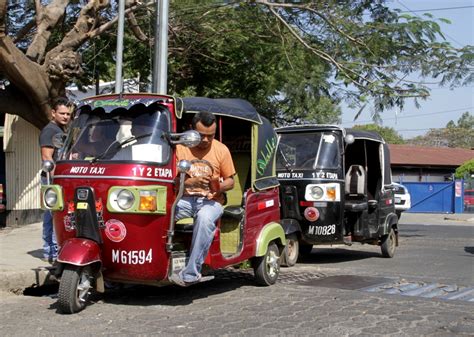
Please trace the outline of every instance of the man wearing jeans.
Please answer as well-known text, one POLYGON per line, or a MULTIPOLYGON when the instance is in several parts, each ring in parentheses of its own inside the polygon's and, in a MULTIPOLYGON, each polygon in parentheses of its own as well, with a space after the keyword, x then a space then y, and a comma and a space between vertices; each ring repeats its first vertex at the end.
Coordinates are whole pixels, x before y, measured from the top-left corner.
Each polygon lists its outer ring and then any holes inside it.
POLYGON ((234 184, 233 176, 236 174, 229 149, 222 143, 215 139, 216 127, 216 121, 214 115, 208 112, 199 112, 193 117, 192 124, 193 129, 200 133, 201 141, 199 145, 193 148, 177 145, 177 160, 187 160, 191 162, 191 168, 184 181, 185 190, 183 198, 178 202, 176 212, 176 220, 188 217, 194 217, 194 226, 189 258, 188 262, 184 269, 170 277, 171 281, 181 286, 186 286, 200 281, 202 265, 211 245, 216 229, 216 222, 221 216, 223 212, 224 192, 233 188, 234 184))
MULTIPOLYGON (((66 98, 60 97, 53 102, 51 111, 52 119, 42 130, 40 134, 39 141, 41 149, 41 155, 42 161, 49 160, 55 162, 57 159, 57 150, 53 144, 53 139, 54 135, 64 132, 71 118, 72 113, 71 105, 66 98)), ((51 211, 45 210, 43 217, 43 256, 45 260, 51 263, 55 261, 57 257, 57 243, 54 231, 51 211)), ((43 185, 48 183, 45 172, 42 172, 41 181, 43 185)))

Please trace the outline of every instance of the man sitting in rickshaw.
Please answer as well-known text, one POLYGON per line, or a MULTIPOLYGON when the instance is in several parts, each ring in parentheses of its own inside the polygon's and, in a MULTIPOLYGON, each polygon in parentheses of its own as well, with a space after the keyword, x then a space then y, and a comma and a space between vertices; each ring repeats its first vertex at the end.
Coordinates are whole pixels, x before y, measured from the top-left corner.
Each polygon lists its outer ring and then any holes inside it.
POLYGON ((176 150, 177 160, 187 160, 191 162, 191 168, 187 175, 184 183, 185 189, 183 198, 178 202, 176 210, 176 220, 188 217, 194 217, 193 233, 188 263, 179 273, 173 274, 169 280, 181 286, 185 286, 205 280, 201 275, 202 265, 211 245, 216 229, 216 222, 223 214, 224 192, 230 190, 235 186, 233 177, 236 173, 230 152, 227 146, 214 138, 217 126, 215 116, 209 112, 199 112, 192 118, 192 128, 201 134, 201 143, 192 149, 178 144, 176 150))

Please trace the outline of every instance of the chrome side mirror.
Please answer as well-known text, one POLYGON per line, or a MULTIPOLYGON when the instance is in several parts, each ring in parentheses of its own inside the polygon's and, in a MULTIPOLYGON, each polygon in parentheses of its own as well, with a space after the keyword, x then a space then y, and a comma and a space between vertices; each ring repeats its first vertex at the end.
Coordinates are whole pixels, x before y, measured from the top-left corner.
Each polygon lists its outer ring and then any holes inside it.
POLYGON ((201 137, 199 133, 197 131, 193 130, 189 130, 182 133, 176 133, 170 134, 170 142, 175 145, 177 144, 181 144, 183 145, 191 148, 197 146, 201 141, 201 137))
POLYGON ((43 163, 42 168, 43 171, 47 173, 51 172, 54 168, 55 165, 53 161, 47 160, 46 159, 43 163))
POLYGON ((355 139, 353 135, 351 134, 347 134, 345 137, 345 141, 346 145, 349 145, 354 143, 355 139))
POLYGON ((42 165, 42 169, 46 174, 47 184, 50 184, 51 182, 51 173, 53 170, 55 166, 54 162, 49 160, 45 160, 42 165))
POLYGON ((186 173, 190 170, 191 166, 191 162, 187 160, 180 160, 177 167, 179 172, 182 173, 186 173))

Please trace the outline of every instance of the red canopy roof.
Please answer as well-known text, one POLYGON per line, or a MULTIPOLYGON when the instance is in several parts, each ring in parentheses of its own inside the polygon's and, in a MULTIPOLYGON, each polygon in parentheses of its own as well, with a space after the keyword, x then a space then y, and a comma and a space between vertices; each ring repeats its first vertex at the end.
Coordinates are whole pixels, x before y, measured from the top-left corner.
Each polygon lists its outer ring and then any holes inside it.
POLYGON ((403 165, 422 166, 442 166, 457 167, 469 160, 474 158, 474 150, 459 148, 433 147, 426 147, 409 145, 389 144, 391 161, 391 165, 399 166, 403 165))

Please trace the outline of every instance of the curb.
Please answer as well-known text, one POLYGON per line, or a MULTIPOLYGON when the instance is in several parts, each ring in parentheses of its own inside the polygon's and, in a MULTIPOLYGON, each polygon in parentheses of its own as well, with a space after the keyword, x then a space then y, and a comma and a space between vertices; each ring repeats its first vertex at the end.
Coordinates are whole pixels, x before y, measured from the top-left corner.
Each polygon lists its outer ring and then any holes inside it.
POLYGON ((26 288, 36 288, 42 286, 50 285, 59 283, 54 274, 54 267, 39 267, 34 269, 22 271, 6 271, 2 272, 0 279, 0 291, 5 291, 17 294, 22 294, 26 288))

